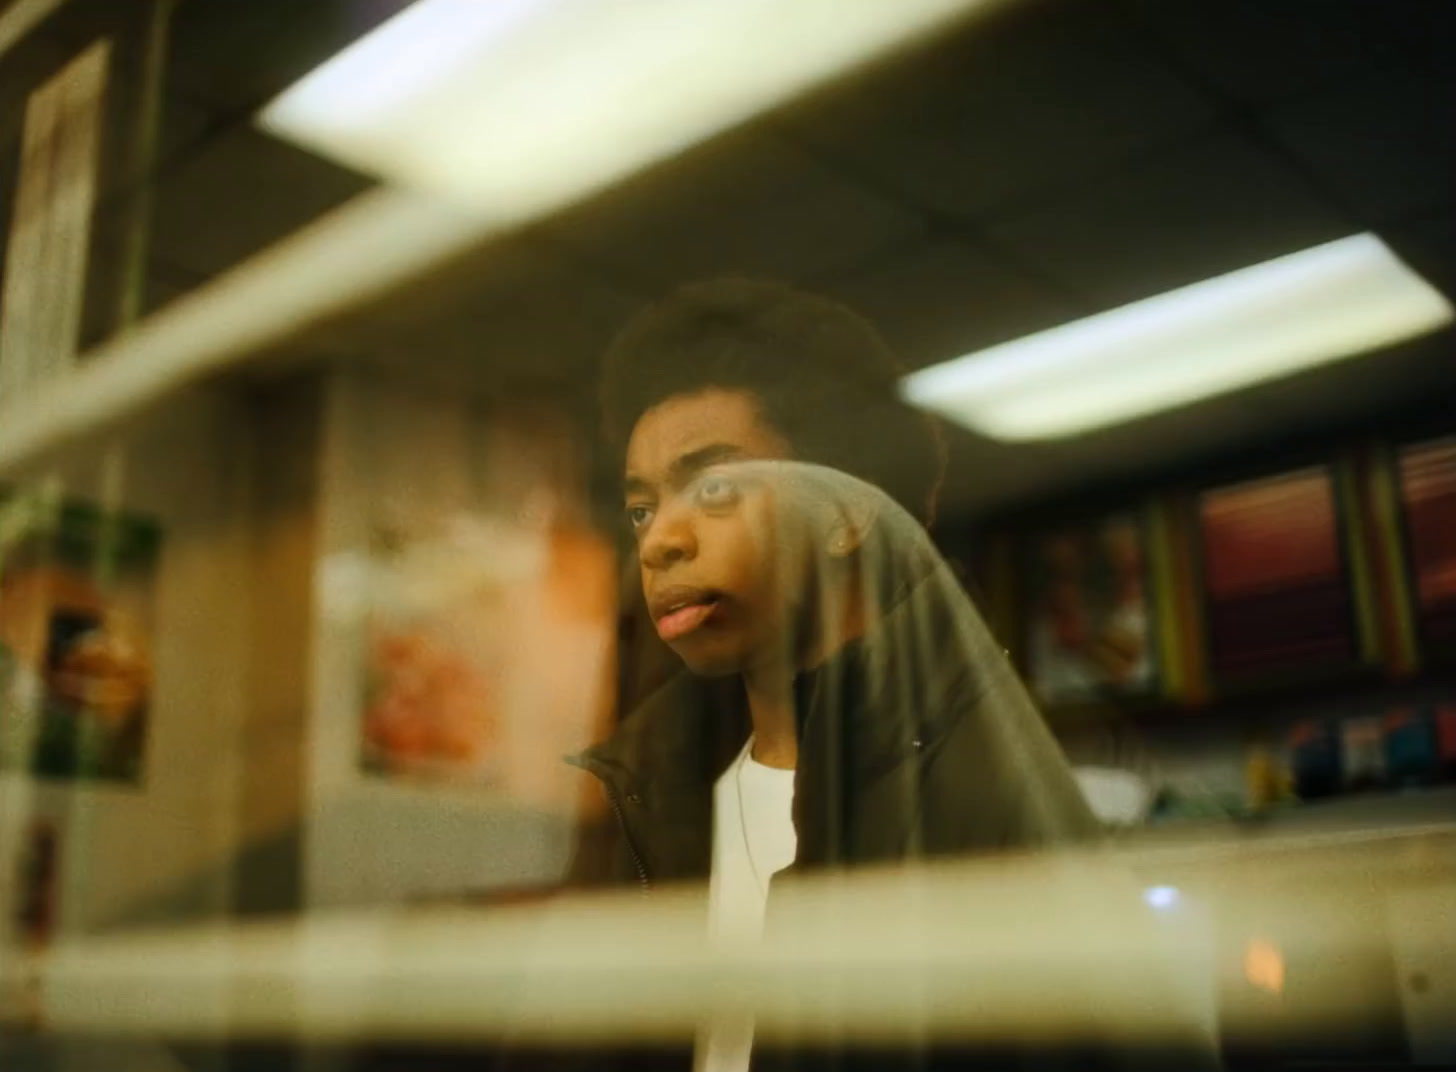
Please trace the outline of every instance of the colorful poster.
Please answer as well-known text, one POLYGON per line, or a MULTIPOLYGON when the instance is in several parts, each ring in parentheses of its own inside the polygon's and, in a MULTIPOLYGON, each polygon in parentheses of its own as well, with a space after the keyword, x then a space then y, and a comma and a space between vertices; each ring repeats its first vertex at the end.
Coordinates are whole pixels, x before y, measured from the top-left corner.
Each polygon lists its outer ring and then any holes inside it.
POLYGON ((58 501, 54 496, 23 495, 10 498, 0 510, 0 769, 23 770, 48 778, 141 781, 153 676, 151 644, 156 566, 161 542, 159 526, 142 518, 104 513, 85 503, 58 501))
POLYGON ((1033 542, 1029 587, 1033 601, 1030 622, 1030 673, 1033 690, 1046 703, 1064 703, 1106 696, 1123 696, 1149 692, 1156 682, 1153 611, 1148 589, 1144 527, 1134 514, 1120 514, 1092 523, 1064 527, 1043 534, 1033 542))
POLYGON ((380 537, 368 568, 369 604, 366 617, 365 702, 362 721, 362 762, 368 772, 383 775, 489 784, 524 800, 542 802, 560 790, 563 755, 582 749, 601 732, 600 719, 608 713, 614 610, 614 563, 609 547, 593 533, 567 525, 526 526, 498 517, 461 515, 429 537, 380 537))
POLYGON ((1446 646, 1456 641, 1456 437, 1406 447, 1399 454, 1399 481, 1413 576, 1416 611, 1427 639, 1446 646))
POLYGON ((1323 466, 1204 492, 1199 508, 1210 667, 1215 677, 1225 679, 1350 663, 1358 656, 1352 596, 1339 536, 1339 514, 1332 469, 1323 466))
POLYGON ((464 522, 432 538, 411 538, 379 530, 368 567, 369 608, 366 623, 366 691, 362 730, 364 769, 379 774, 447 775, 473 781, 492 781, 497 756, 500 698, 490 663, 495 564, 505 558, 501 544, 464 522))

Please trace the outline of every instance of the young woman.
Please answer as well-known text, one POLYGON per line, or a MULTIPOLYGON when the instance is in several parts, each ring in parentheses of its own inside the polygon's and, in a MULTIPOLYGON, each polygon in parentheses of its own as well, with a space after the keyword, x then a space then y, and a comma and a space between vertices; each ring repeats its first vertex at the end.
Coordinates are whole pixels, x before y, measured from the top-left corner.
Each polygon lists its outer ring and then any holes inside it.
MULTIPOLYGON (((727 942, 758 934, 774 874, 1043 845, 1090 837, 1097 828, 1062 756, 996 642, 917 518, 884 489, 929 517, 942 459, 934 429, 894 401, 895 364, 872 328, 841 306, 773 284, 728 280, 687 288, 630 325, 609 356, 605 390, 609 422, 623 437, 624 512, 635 547, 644 615, 681 669, 649 697, 631 706, 613 737, 577 759, 606 796, 605 823, 583 842, 575 878, 587 884, 710 881, 711 927, 727 942)), ((717 1024, 697 1046, 698 1067, 720 1072, 748 1067, 752 1026, 717 1024)))

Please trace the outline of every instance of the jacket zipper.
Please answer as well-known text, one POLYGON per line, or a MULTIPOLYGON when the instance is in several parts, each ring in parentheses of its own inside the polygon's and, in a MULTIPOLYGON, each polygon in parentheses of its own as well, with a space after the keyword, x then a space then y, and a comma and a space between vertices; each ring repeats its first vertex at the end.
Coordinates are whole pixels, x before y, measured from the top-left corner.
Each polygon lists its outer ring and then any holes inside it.
POLYGON ((607 794, 610 806, 619 824, 624 840, 636 870, 642 893, 645 895, 650 892, 651 885, 645 865, 634 843, 627 825, 624 812, 616 790, 607 779, 601 779, 607 794))

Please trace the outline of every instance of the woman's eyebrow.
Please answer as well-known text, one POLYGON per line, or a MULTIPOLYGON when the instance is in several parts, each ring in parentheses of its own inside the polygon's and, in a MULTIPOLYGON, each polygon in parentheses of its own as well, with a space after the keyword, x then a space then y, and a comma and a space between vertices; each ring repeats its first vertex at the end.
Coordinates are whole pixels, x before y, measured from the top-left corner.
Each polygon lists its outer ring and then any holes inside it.
MULTIPOLYGON (((720 462, 751 459, 751 455, 739 446, 728 443, 713 443, 690 451, 680 456, 671 463, 668 474, 669 479, 675 486, 681 486, 702 470, 720 462)), ((654 489, 653 483, 639 475, 628 472, 623 482, 624 495, 650 495, 654 489)))
POLYGON ((749 454, 737 445, 725 443, 714 443, 688 452, 675 459, 670 468, 670 473, 675 483, 682 484, 703 469, 723 461, 742 460, 749 458, 749 454))

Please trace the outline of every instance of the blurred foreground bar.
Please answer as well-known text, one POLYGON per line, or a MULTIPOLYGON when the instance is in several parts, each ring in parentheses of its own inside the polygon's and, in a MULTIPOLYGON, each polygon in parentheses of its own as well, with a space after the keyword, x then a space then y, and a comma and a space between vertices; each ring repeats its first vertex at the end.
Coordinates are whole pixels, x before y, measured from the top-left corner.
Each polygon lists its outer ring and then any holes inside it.
MULTIPOLYGON (((37 993, 42 1032, 218 1043, 243 1040, 290 1045, 400 1043, 456 1046, 494 1043, 595 1046, 684 1042, 708 1016, 750 1012, 765 1043, 879 1045, 950 1043, 993 1048, 1032 1039, 1051 1046, 1107 1043, 1160 1051, 1212 1036, 1216 1017, 1242 1046, 1279 1038, 1346 1035, 1396 996, 1387 925, 1426 936, 1421 953, 1433 963, 1452 956, 1453 828, 1437 824, 1403 833, 1269 840, 1205 851, 1192 846, 1095 855, 1042 857, 790 881, 777 890, 764 946, 725 954, 706 942, 703 898, 690 890, 620 897, 562 898, 526 907, 367 912, 63 942, 37 960, 9 960, 3 971, 7 1020, 19 1015, 25 992, 37 993)), ((1449 995, 1434 1013, 1456 1023, 1449 995)))

